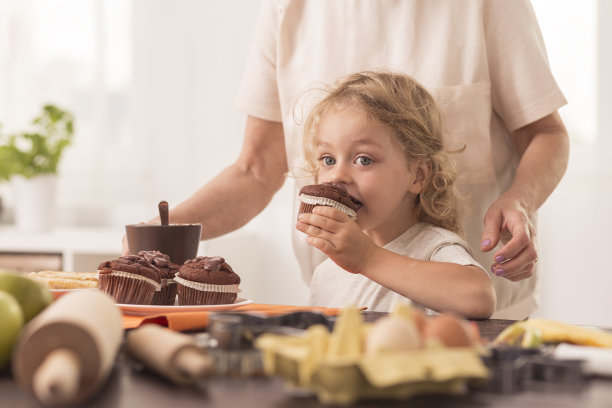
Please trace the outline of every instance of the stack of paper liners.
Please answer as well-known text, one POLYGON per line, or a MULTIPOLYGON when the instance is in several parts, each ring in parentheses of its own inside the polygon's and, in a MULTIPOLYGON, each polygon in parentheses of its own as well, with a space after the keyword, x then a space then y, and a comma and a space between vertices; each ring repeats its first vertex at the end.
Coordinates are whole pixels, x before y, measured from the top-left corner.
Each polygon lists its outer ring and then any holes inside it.
POLYGON ((257 340, 256 347, 262 351, 264 368, 269 375, 278 375, 284 378, 288 388, 308 389, 314 392, 322 403, 348 405, 363 399, 381 398, 388 399, 405 399, 418 394, 434 393, 455 394, 466 392, 468 380, 484 380, 489 375, 475 348, 428 348, 405 352, 384 353, 375 355, 364 355, 363 345, 370 326, 362 321, 361 313, 356 309, 348 308, 341 311, 332 334, 324 326, 311 326, 303 337, 299 337, 265 334, 257 340))

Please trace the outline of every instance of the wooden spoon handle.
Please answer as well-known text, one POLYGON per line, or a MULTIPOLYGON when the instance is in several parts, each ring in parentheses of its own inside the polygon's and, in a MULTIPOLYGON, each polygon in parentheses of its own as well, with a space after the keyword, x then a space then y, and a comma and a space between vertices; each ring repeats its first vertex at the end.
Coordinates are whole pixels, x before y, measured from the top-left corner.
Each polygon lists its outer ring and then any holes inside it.
POLYGON ((162 225, 168 225, 169 223, 169 210, 167 201, 161 201, 158 206, 160 216, 161 224, 162 225))

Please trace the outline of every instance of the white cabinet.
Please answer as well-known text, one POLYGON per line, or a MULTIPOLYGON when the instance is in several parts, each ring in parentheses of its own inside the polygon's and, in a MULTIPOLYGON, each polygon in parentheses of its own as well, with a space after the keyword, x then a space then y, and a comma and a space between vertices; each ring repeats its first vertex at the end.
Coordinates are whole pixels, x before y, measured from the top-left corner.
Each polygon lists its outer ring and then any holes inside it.
POLYGON ((124 233, 124 228, 59 228, 43 233, 35 233, 19 231, 13 227, 2 225, 0 229, 0 268, 24 270, 56 269, 85 272, 95 271, 100 262, 118 257, 121 251, 121 240, 124 233))

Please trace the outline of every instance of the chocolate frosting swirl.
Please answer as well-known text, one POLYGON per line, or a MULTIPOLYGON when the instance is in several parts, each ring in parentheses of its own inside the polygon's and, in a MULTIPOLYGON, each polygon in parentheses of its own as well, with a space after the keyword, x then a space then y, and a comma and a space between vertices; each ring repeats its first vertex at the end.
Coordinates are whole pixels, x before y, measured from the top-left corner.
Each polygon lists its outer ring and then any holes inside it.
POLYGON ((121 271, 136 274, 153 280, 159 283, 160 281, 160 272, 158 268, 152 265, 145 259, 136 255, 127 255, 114 260, 102 262, 98 267, 99 273, 102 274, 107 274, 113 271, 121 271))
POLYGON ((217 256, 212 257, 200 256, 187 261, 180 267, 178 276, 184 279, 197 282, 224 285, 240 284, 240 278, 233 270, 230 265, 226 263, 224 258, 217 256))
POLYGON ((179 269, 179 266, 171 261, 169 256, 159 251, 153 250, 151 251, 142 251, 138 252, 138 256, 142 257, 152 265, 158 269, 160 273, 160 277, 163 279, 171 279, 175 276, 179 269))

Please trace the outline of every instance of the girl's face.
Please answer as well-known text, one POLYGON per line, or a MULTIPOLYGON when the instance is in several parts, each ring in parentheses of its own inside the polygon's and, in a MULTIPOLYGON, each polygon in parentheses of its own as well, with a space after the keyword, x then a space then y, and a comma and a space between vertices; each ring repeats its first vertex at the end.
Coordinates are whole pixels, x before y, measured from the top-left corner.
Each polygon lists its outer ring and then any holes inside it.
POLYGON ((340 107, 328 111, 320 120, 316 151, 319 167, 318 182, 332 182, 344 185, 351 196, 363 204, 357 213, 357 222, 364 232, 379 245, 384 245, 403 232, 416 222, 413 209, 415 198, 421 187, 415 166, 412 167, 402 151, 402 147, 393 132, 379 123, 365 120, 365 116, 361 111, 351 107, 340 107))

